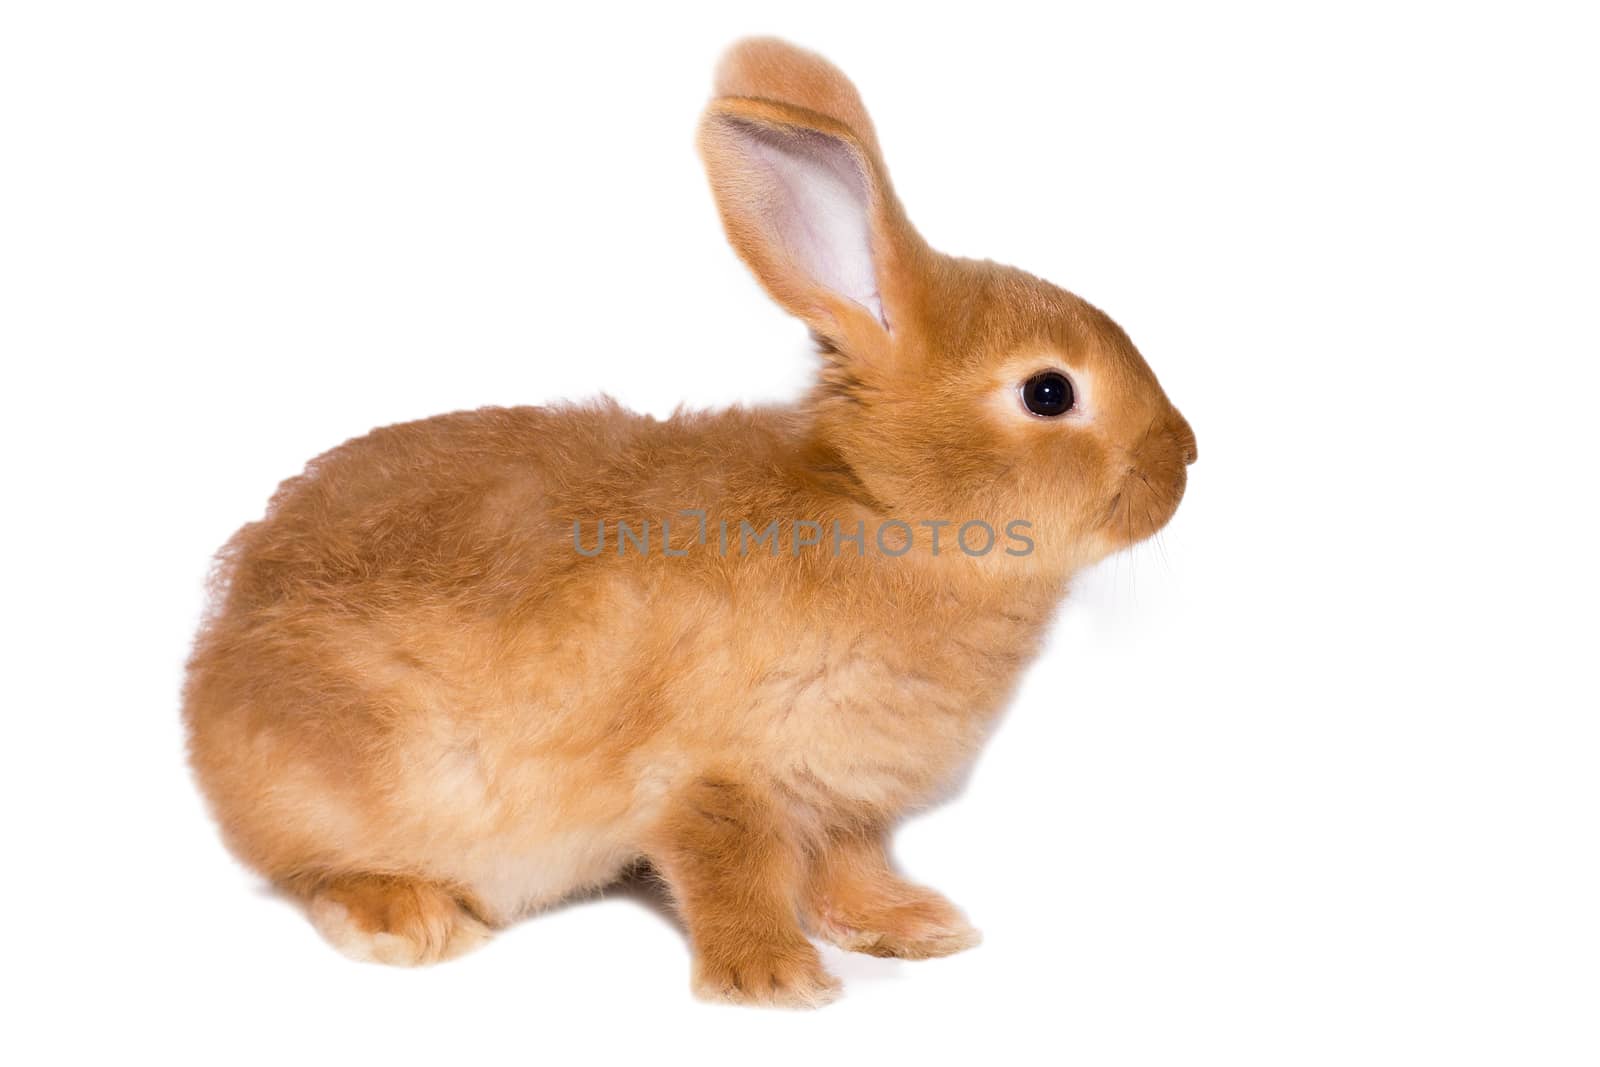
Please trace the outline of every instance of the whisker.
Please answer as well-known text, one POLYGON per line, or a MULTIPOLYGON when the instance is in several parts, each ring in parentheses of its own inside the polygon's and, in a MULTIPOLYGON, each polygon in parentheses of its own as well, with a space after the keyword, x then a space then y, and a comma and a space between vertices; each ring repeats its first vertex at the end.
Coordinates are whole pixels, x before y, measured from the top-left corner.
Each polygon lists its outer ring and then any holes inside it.
POLYGON ((1163 531, 1158 530, 1152 538, 1163 565, 1163 570, 1168 573, 1171 573, 1171 569, 1170 560, 1165 550, 1163 536, 1162 538, 1163 531))
POLYGON ((1132 534, 1132 508, 1125 506, 1125 537, 1130 559, 1129 572, 1130 576, 1129 587, 1129 601, 1136 603, 1137 595, 1137 583, 1136 579, 1137 557, 1133 550, 1135 546, 1132 534))

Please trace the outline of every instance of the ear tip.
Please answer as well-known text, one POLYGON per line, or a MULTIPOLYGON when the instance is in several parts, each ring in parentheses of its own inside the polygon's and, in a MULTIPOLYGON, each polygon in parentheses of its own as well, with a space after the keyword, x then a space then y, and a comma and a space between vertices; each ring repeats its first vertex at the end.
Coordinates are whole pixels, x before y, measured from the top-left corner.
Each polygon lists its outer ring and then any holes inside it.
POLYGON ((870 149, 876 151, 876 138, 872 123, 853 84, 840 69, 823 56, 776 37, 762 36, 741 39, 727 49, 717 67, 714 80, 714 96, 720 99, 732 98, 761 100, 809 111, 838 123, 870 149))
POLYGON ((760 97, 775 71, 805 65, 828 64, 822 57, 775 36, 753 36, 740 39, 726 49, 717 63, 714 76, 714 93, 718 96, 760 97))

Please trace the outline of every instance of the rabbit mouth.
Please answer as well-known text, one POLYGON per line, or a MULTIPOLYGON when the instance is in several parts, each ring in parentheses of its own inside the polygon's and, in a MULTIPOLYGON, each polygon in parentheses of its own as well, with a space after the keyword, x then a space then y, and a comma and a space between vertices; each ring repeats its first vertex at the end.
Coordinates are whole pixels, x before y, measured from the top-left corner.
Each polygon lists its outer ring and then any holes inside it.
POLYGON ((1125 469, 1121 486, 1109 501, 1103 525, 1107 532, 1123 546, 1132 545, 1151 536, 1167 524, 1175 513, 1184 491, 1186 482, 1184 466, 1180 462, 1172 470, 1153 474, 1133 465, 1125 469))

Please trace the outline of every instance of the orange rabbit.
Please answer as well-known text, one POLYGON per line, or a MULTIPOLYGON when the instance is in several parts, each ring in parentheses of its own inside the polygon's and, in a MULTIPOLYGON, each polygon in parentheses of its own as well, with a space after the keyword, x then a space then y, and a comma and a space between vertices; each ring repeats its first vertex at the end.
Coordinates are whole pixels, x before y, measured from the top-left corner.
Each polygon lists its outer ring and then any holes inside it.
POLYGON ((896 875, 885 839, 903 813, 933 800, 972 757, 1032 655, 1072 572, 1161 528, 1179 504, 1196 439, 1124 332, 1085 301, 1014 268, 940 255, 914 232, 890 185, 872 125, 851 83, 824 59, 773 39, 740 42, 722 62, 698 142, 730 241, 771 295, 814 332, 823 358, 817 385, 798 406, 645 418, 610 403, 470 411, 377 430, 315 459, 220 553, 217 596, 190 661, 185 698, 193 767, 233 851, 304 904, 321 933, 353 957, 419 964, 460 954, 515 917, 648 863, 666 884, 687 928, 702 996, 812 1006, 838 993, 807 933, 853 950, 910 958, 955 953, 979 937, 949 901, 896 875))

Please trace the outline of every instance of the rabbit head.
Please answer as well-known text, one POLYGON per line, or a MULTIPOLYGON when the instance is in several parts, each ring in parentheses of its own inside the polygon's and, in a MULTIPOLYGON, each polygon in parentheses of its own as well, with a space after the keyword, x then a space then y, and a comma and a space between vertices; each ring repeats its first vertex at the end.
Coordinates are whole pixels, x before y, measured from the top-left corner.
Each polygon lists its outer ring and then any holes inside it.
POLYGON ((1129 338, 1109 317, 1080 298, 1014 267, 938 254, 913 229, 890 183, 873 126, 852 83, 825 59, 775 39, 751 39, 734 46, 722 63, 697 139, 729 241, 772 297, 809 327, 823 353, 823 366, 808 407, 819 443, 847 465, 874 506, 906 519, 983 519, 998 529, 1015 518, 1029 520, 1038 551, 1010 565, 1071 570, 1153 534, 1172 517, 1186 485, 1186 466, 1196 458, 1195 436, 1129 338))

